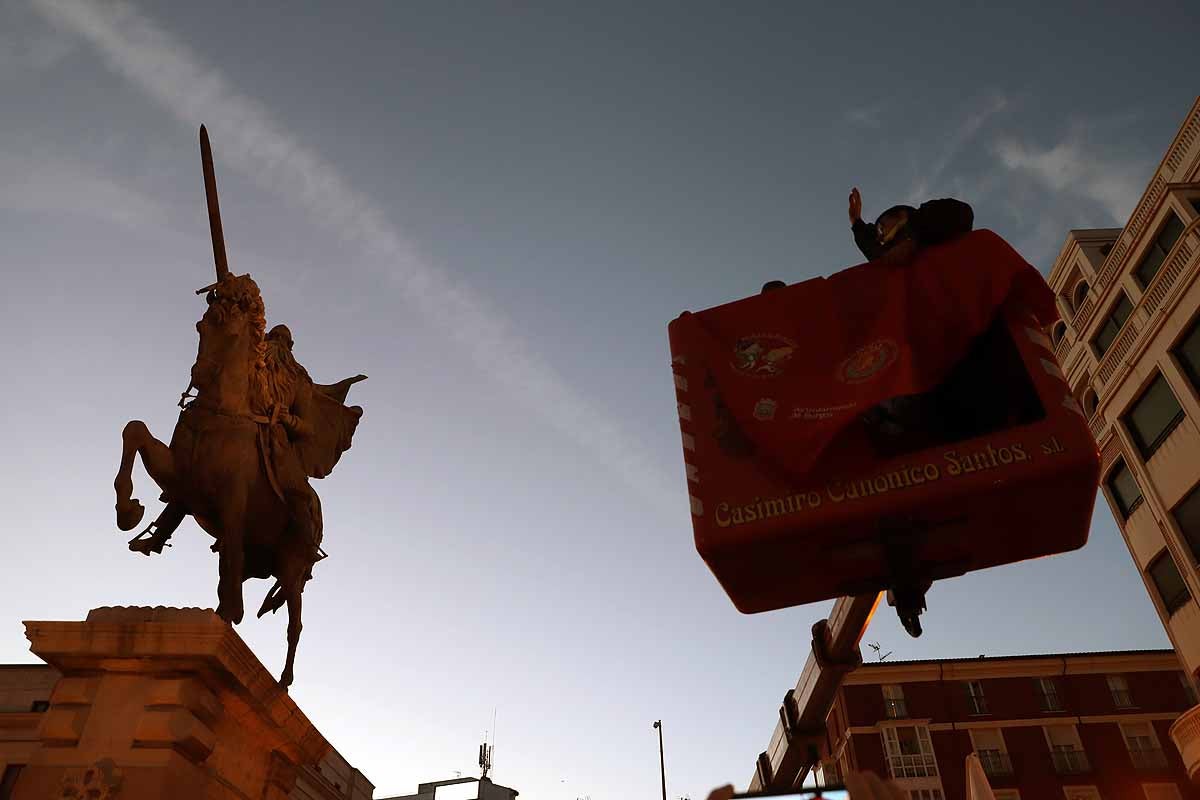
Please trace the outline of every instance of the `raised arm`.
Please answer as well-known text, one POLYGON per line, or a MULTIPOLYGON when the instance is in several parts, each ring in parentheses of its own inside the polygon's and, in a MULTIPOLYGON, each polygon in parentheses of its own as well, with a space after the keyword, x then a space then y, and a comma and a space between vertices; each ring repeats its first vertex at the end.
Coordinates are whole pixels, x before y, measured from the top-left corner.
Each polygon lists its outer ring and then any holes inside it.
POLYGON ((848 214, 854 239, 856 244, 868 261, 879 255, 880 249, 877 238, 876 227, 872 224, 866 223, 861 219, 862 205, 861 194, 856 186, 849 195, 849 201, 848 214))

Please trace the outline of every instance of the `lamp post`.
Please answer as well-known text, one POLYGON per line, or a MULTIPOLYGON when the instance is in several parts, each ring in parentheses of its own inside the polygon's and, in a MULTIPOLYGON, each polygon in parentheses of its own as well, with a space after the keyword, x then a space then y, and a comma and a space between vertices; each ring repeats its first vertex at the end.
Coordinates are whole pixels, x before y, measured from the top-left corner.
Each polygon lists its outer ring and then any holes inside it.
POLYGON ((653 723, 653 727, 658 730, 659 734, 660 752, 660 768, 662 783, 662 800, 666 800, 665 771, 665 761, 663 751, 663 743, 662 722, 659 720, 653 723))

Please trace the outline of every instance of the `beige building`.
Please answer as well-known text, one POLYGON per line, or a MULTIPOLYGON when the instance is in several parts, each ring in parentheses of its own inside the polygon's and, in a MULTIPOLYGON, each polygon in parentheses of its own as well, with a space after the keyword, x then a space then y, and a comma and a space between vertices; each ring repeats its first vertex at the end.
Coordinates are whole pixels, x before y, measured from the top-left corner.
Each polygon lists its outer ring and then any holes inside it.
MULTIPOLYGON (((1184 120, 1124 228, 1070 231, 1048 279, 1057 296, 1063 320, 1052 330, 1056 354, 1071 387, 1088 417, 1102 455, 1102 490, 1178 656, 1195 683, 1200 675, 1200 327, 1200 98, 1184 120)), ((1170 730, 1193 779, 1200 779, 1200 709, 1198 705, 1183 715, 1170 730)))

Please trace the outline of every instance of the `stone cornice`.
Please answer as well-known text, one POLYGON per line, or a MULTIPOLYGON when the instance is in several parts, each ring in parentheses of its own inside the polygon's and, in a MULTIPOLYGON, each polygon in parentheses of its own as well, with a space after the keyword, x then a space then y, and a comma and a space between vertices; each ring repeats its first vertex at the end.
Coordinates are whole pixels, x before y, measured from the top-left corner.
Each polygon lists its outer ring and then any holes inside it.
POLYGON ((277 733, 303 763, 315 763, 329 751, 329 744, 230 626, 211 611, 203 609, 184 609, 120 607, 93 610, 85 622, 27 621, 25 625, 31 651, 66 675, 85 675, 103 672, 170 673, 191 672, 201 675, 212 688, 231 689, 277 727, 277 733))

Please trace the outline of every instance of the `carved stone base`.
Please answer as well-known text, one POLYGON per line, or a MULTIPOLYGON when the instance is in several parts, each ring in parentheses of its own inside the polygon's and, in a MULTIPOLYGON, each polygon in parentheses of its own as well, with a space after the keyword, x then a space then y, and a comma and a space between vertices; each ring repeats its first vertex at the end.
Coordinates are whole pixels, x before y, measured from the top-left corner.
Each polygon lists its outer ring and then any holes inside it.
POLYGON ((219 800, 284 800, 292 790, 300 766, 317 764, 331 747, 232 629, 210 610, 132 607, 94 609, 84 622, 25 622, 32 651, 61 672, 39 730, 39 747, 18 778, 12 800, 58 798, 219 800))

